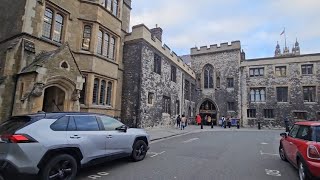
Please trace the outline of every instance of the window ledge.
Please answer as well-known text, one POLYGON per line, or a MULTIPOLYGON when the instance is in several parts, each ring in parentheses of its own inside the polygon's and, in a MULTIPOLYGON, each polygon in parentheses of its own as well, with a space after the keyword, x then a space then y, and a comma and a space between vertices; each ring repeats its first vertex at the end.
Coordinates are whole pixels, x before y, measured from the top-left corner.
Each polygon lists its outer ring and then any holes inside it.
POLYGON ((153 104, 149 104, 147 103, 148 108, 149 107, 153 107, 155 105, 153 104))
POLYGON ((275 120, 275 118, 264 118, 264 120, 275 120))
POLYGON ((88 108, 101 109, 112 109, 112 106, 104 105, 90 105, 92 106, 88 106, 88 108))
POLYGON ((229 112, 235 113, 237 111, 231 110, 226 111, 229 112))
POLYGON ((247 118, 247 119, 256 120, 258 118, 248 117, 247 118))
POLYGON ((309 105, 317 104, 317 102, 304 102, 304 104, 311 104, 309 105))
POLYGON ((260 104, 266 104, 265 100, 264 102, 252 102, 252 101, 249 103, 260 104))
POLYGON ((277 104, 290 104, 290 102, 277 102, 277 104))
POLYGON ((60 47, 62 44, 62 42, 59 42, 61 43, 52 40, 48 38, 41 36, 41 38, 40 39, 53 45, 60 47))
POLYGON ((301 74, 302 77, 307 76, 305 77, 316 75, 314 74, 301 74))

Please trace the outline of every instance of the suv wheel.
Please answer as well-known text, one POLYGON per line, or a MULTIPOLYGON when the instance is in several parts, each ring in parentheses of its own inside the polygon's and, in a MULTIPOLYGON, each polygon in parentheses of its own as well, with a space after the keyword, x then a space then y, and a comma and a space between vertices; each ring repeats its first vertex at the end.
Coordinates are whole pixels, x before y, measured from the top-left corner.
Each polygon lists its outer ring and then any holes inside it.
POLYGON ((299 179, 302 180, 309 180, 306 169, 305 165, 300 161, 298 161, 298 165, 299 179))
POLYGON ((287 162, 288 161, 286 157, 285 151, 282 145, 280 145, 279 148, 279 153, 280 157, 282 160, 287 162))
POLYGON ((146 155, 147 151, 147 147, 146 143, 142 140, 138 140, 134 143, 133 148, 132 154, 131 156, 134 162, 135 161, 140 161, 144 159, 146 155))
POLYGON ((61 154, 56 156, 51 159, 50 160, 47 165, 46 164, 41 172, 41 179, 46 180, 71 180, 75 179, 77 172, 77 166, 78 166, 76 161, 75 158, 67 154, 61 154))

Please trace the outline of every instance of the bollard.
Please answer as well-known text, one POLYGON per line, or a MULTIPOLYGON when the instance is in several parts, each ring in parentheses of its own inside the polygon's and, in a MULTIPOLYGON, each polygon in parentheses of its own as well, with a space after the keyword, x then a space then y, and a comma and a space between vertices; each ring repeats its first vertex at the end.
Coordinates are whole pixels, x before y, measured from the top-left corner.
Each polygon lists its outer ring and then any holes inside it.
POLYGON ((240 127, 240 123, 241 122, 237 121, 237 129, 241 128, 240 127))
POLYGON ((213 121, 211 121, 211 128, 213 128, 213 121))
POLYGON ((226 129, 226 125, 227 126, 225 121, 224 126, 225 130, 226 129))
POLYGON ((259 131, 261 128, 261 124, 262 123, 258 122, 258 127, 259 131))
POLYGON ((203 121, 201 121, 201 129, 203 129, 203 121))

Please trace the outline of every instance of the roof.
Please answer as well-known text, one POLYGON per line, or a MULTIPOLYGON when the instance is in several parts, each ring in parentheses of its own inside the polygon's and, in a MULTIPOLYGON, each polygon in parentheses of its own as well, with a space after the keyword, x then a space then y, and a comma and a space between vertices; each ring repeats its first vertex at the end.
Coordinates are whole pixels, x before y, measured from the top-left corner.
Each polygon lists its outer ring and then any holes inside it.
POLYGON ((57 49, 53 51, 46 52, 42 52, 36 56, 33 62, 27 66, 22 69, 21 73, 27 73, 36 72, 36 71, 39 67, 43 67, 47 61, 48 61, 52 58, 56 56, 63 50, 67 47, 70 52, 72 57, 80 73, 82 73, 81 72, 76 61, 72 52, 70 48, 68 43, 65 43, 57 49))
POLYGON ((299 122, 294 123, 298 125, 315 126, 320 126, 320 121, 301 121, 299 122))

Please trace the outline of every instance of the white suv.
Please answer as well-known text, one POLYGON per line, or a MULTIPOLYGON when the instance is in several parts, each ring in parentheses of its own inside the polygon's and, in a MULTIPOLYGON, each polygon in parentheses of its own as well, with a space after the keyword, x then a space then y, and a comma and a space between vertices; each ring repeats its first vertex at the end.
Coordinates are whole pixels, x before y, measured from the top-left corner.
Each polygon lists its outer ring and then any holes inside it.
POLYGON ((75 179, 78 170, 82 167, 118 158, 130 156, 135 161, 139 161, 144 159, 149 148, 149 136, 144 130, 140 129, 129 128, 114 118, 105 115, 86 113, 40 113, 22 116, 15 116, 0 125, 0 173, 7 177, 14 173, 16 178, 16 173, 20 174, 38 174, 42 180, 55 179, 75 179))

